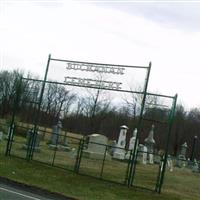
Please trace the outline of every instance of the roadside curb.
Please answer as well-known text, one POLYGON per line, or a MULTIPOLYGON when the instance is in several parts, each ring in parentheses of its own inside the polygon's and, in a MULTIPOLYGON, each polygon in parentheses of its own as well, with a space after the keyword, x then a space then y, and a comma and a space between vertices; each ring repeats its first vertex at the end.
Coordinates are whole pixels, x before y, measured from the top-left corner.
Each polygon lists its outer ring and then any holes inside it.
POLYGON ((0 182, 8 185, 13 187, 17 189, 22 189, 28 192, 32 192, 33 194, 33 192, 39 195, 43 196, 47 198, 49 197, 58 199, 59 200, 79 200, 71 197, 68 197, 59 193, 49 191, 45 189, 39 188, 40 187, 30 185, 23 183, 18 182, 5 177, 1 177, 0 175, 0 182))

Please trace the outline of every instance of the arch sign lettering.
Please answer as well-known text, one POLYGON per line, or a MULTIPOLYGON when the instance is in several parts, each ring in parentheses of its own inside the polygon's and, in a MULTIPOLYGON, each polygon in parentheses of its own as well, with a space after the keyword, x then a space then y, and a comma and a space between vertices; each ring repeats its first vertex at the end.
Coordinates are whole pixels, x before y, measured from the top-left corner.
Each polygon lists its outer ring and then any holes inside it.
MULTIPOLYGON (((61 80, 62 78, 64 84, 74 86, 82 87, 95 88, 99 89, 99 88, 107 90, 124 91, 131 92, 126 88, 128 88, 128 84, 130 84, 132 80, 131 77, 135 72, 131 73, 133 69, 137 69, 136 72, 141 71, 139 69, 144 69, 142 72, 141 72, 143 75, 142 80, 144 81, 147 73, 145 73, 144 72, 144 70, 148 72, 149 68, 150 70, 150 65, 145 67, 143 66, 137 66, 106 64, 84 62, 65 60, 50 58, 50 62, 51 61, 55 62, 53 63, 55 70, 49 74, 52 74, 52 77, 59 77, 56 79, 61 80), (94 74, 100 74, 101 78, 97 78, 92 74, 96 73, 94 74), (125 88, 124 86, 124 80, 127 81, 126 86, 125 88), (65 71, 64 70, 65 73, 63 77, 63 68, 65 71)), ((139 78, 141 79, 140 75, 139 78)), ((136 74, 135 77, 137 77, 136 74)))

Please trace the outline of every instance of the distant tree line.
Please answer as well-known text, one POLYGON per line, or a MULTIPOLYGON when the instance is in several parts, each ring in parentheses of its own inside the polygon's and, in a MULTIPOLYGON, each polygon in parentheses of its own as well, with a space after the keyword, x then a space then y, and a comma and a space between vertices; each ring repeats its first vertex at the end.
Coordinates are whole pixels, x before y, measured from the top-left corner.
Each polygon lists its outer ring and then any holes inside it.
MULTIPOLYGON (((126 124, 129 128, 127 138, 127 142, 131 136, 133 131, 137 124, 141 98, 139 95, 133 94, 131 100, 124 99, 124 103, 117 105, 112 104, 101 89, 93 90, 82 96, 76 93, 64 86, 54 83, 47 83, 45 89, 41 106, 39 123, 44 126, 51 127, 57 123, 60 117, 62 118, 63 129, 85 135, 93 133, 100 133, 105 135, 111 139, 116 139, 117 141, 120 126, 126 124)), ((188 155, 190 157, 194 135, 199 137, 196 148, 197 153, 195 157, 199 156, 198 150, 200 147, 200 108, 193 108, 188 111, 184 107, 183 105, 177 105, 175 117, 172 132, 170 138, 170 153, 174 155, 178 154, 181 145, 186 141, 188 145, 188 155)), ((31 80, 23 80, 20 84, 20 100, 18 103, 17 120, 25 122, 32 123, 36 117, 37 109, 39 101, 42 82, 31 80)), ((16 70, 10 72, 5 70, 0 72, 0 118, 10 119, 15 102, 16 92, 19 85, 20 78, 24 73, 16 70)), ((164 149, 166 141, 167 129, 166 125, 155 122, 155 132, 154 136, 157 149, 164 149)), ((145 109, 145 118, 167 119, 167 113, 165 109, 157 108, 145 109)), ((152 124, 151 120, 143 122, 143 128, 139 138, 141 143, 143 143, 149 132, 152 124)), ((148 97, 147 101, 156 103, 158 100, 154 97, 148 97)), ((29 74, 25 76, 36 80, 38 78, 30 74, 29 74)))

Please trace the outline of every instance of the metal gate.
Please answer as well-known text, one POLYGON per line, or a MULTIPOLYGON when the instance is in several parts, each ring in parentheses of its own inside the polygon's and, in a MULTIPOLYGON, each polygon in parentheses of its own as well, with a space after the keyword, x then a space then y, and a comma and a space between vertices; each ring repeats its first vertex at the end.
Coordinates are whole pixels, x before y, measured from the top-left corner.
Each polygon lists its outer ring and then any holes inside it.
MULTIPOLYGON (((45 74, 43 80, 32 79, 21 77, 18 82, 15 98, 12 117, 10 125, 6 150, 6 155, 11 155, 21 157, 29 160, 33 160, 70 170, 80 174, 87 175, 106 180, 130 186, 143 187, 160 193, 163 182, 168 154, 169 142, 176 104, 177 94, 174 97, 149 93, 147 91, 151 67, 151 62, 147 67, 137 66, 115 65, 83 62, 55 59, 49 55, 45 74), (141 105, 138 117, 136 141, 133 150, 126 148, 125 151, 131 156, 126 160, 120 160, 110 157, 108 153, 111 145, 103 145, 104 153, 100 159, 95 159, 85 156, 85 146, 92 143, 81 136, 77 138, 63 130, 57 138, 55 135, 55 145, 48 144, 52 131, 45 127, 40 123, 43 97, 46 84, 57 84, 66 86, 99 90, 99 89, 112 92, 135 94, 141 95, 141 105), (142 91, 134 91, 121 88, 122 83, 115 81, 99 81, 95 79, 65 76, 62 82, 48 80, 48 74, 50 62, 67 64, 66 70, 104 73, 118 75, 123 75, 127 69, 146 70, 146 75, 142 91), (157 163, 152 165, 143 165, 138 161, 141 154, 145 152, 139 148, 139 146, 145 125, 145 121, 152 123, 158 123, 165 124, 165 133, 164 137, 165 142, 163 147, 164 153, 160 154, 153 152, 151 154, 157 157, 157 163), (26 82, 37 82, 39 87, 32 87, 33 97, 32 102, 26 102, 31 105, 32 113, 30 124, 17 121, 16 118, 18 107, 21 101, 21 94, 23 92, 23 87, 26 82), (163 121, 146 116, 146 111, 152 104, 147 101, 149 96, 170 99, 172 103, 164 110, 168 113, 167 118, 163 121), (59 137, 63 138, 63 141, 68 140, 71 147, 70 151, 59 143, 59 137), (37 144, 40 137, 42 149, 37 149, 37 144), (28 135, 21 137, 22 132, 28 132, 28 135), (25 147, 22 150, 21 146, 25 147)), ((95 145, 102 148, 102 143, 93 143, 95 145)), ((152 105, 155 107, 159 105, 152 105)))

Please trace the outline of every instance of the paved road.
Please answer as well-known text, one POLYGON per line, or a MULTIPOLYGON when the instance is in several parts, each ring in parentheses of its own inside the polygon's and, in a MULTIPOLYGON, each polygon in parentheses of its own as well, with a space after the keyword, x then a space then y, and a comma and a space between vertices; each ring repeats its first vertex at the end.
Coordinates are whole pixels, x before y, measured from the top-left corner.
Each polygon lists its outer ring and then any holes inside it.
POLYGON ((75 200, 74 198, 66 197, 63 196, 55 193, 50 193, 44 190, 41 190, 39 191, 33 187, 27 186, 23 186, 19 184, 13 182, 7 183, 3 181, 2 182, 0 178, 0 200, 75 200))
POLYGON ((22 189, 11 187, 13 186, 10 186, 0 183, 0 200, 52 200, 50 199, 55 200, 55 198, 46 198, 36 194, 22 190, 22 189))

